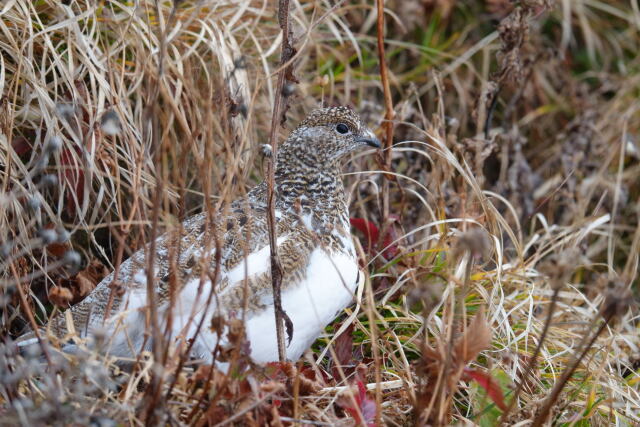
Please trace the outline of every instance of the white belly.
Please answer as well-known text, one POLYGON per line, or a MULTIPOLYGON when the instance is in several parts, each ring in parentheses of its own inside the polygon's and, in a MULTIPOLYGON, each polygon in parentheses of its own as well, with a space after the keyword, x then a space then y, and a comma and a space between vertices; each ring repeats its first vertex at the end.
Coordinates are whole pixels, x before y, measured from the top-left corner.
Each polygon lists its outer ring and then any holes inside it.
MULTIPOLYGON (((303 282, 284 291, 282 295, 283 308, 293 323, 293 336, 287 348, 287 359, 296 361, 322 333, 326 325, 334 319, 336 315, 353 301, 357 284, 358 268, 356 260, 344 254, 329 256, 323 249, 319 248, 312 253, 306 278, 303 282)), ((278 356, 273 305, 270 305, 268 309, 248 319, 246 323, 247 337, 251 346, 251 357, 257 362, 278 361, 278 356)))

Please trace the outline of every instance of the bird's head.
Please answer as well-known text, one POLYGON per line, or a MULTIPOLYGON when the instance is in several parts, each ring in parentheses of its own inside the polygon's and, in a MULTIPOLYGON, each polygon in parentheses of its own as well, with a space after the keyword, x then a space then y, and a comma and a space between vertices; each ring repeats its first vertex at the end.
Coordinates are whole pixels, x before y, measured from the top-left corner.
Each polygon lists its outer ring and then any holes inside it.
POLYGON ((321 165, 337 162, 348 154, 364 147, 380 148, 381 144, 372 131, 364 125, 361 119, 354 111, 347 107, 340 106, 313 110, 298 126, 292 133, 285 143, 282 148, 298 156, 308 156, 308 160, 316 162, 321 165))

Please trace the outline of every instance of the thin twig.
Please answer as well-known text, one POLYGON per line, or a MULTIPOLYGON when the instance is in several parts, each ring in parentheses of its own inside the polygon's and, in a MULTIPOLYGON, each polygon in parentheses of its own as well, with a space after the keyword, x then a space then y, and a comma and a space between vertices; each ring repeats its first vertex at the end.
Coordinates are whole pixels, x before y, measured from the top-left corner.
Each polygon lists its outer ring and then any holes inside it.
MULTIPOLYGON (((549 415, 551 408, 557 400, 560 393, 586 354, 592 347, 597 339, 607 326, 614 315, 609 314, 585 346, 579 356, 574 358, 572 363, 563 373, 560 379, 555 385, 541 410, 532 423, 530 427, 539 427, 545 423, 549 415)), ((592 324, 589 327, 589 331, 593 325, 592 324)))
MULTIPOLYGON (((151 331, 152 351, 154 359, 154 364, 164 364, 163 356, 164 337, 160 329, 157 302, 156 298, 155 273, 156 241, 160 216, 160 211, 164 192, 165 180, 162 175, 163 169, 162 165, 163 147, 165 140, 161 138, 160 126, 158 120, 159 110, 158 101, 164 74, 164 62, 166 51, 166 35, 175 15, 175 5, 172 9, 166 26, 162 26, 161 12, 159 4, 156 0, 155 5, 155 12, 158 19, 158 33, 159 47, 157 65, 157 76, 151 87, 151 93, 149 105, 147 112, 148 128, 151 133, 151 140, 152 146, 155 151, 155 158, 157 183, 152 206, 152 223, 149 249, 147 253, 146 290, 148 307, 147 312, 147 331, 151 331)), ((158 407, 158 401, 161 397, 161 390, 163 382, 162 376, 154 368, 151 375, 151 383, 147 394, 146 419, 146 424, 153 424, 157 422, 155 414, 158 407)))
POLYGON ((559 292, 561 287, 557 285, 554 289, 544 326, 533 354, 529 360, 521 379, 518 383, 508 407, 501 417, 500 424, 505 423, 508 416, 516 403, 525 383, 532 371, 535 365, 543 344, 546 338, 556 305, 559 292))
MULTIPOLYGON (((393 134, 394 128, 393 123, 394 113, 385 55, 384 38, 384 0, 376 0, 377 14, 377 48, 379 61, 380 77, 383 88, 384 101, 385 105, 385 120, 383 124, 385 131, 385 135, 383 139, 383 169, 388 172, 391 168, 391 148, 393 141, 393 134)), ((390 197, 389 196, 390 186, 389 177, 385 176, 382 185, 382 203, 383 207, 382 218, 382 231, 380 235, 379 247, 385 233, 388 226, 390 197)), ((380 384, 381 380, 380 363, 377 352, 374 353, 376 383, 380 384)), ((379 384, 376 389, 376 404, 379 409, 381 406, 381 395, 382 391, 379 384)), ((381 425, 380 413, 376 410, 376 424, 381 425)), ((371 302, 373 305, 373 297, 371 302)))
POLYGON ((14 276, 16 281, 14 286, 17 288, 20 301, 20 303, 27 317, 41 348, 49 366, 52 367, 52 362, 49 354, 40 334, 38 326, 34 316, 28 303, 20 282, 20 277, 15 266, 13 262, 9 264, 11 271, 14 276))
POLYGON ((277 236, 275 218, 275 177, 278 143, 276 136, 276 130, 280 117, 283 98, 282 94, 287 73, 291 73, 292 63, 285 67, 283 65, 287 63, 295 53, 290 43, 289 0, 279 0, 278 19, 283 36, 281 48, 280 69, 278 73, 277 87, 273 110, 269 142, 271 149, 271 157, 267 169, 267 220, 269 236, 272 284, 274 303, 274 310, 279 361, 283 363, 286 359, 286 350, 284 338, 284 327, 283 323, 287 318, 289 326, 291 322, 282 308, 281 294, 282 271, 277 252, 277 236))
MULTIPOLYGON (((384 42, 384 0, 377 0, 376 4, 377 8, 377 49, 379 60, 379 69, 380 77, 383 88, 383 92, 385 107, 385 120, 383 124, 385 131, 385 135, 383 139, 383 167, 385 171, 389 171, 391 166, 391 148, 393 140, 394 127, 392 121, 395 116, 389 81, 384 42)), ((389 180, 387 176, 383 183, 382 197, 383 203, 383 216, 382 225, 386 226, 389 215, 389 180)))

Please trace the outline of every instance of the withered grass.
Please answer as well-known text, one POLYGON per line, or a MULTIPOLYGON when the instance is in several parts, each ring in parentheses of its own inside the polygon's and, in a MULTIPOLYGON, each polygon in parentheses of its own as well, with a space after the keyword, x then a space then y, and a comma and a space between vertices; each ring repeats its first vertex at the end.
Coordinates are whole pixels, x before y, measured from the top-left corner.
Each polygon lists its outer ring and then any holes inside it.
MULTIPOLYGON (((638 265, 640 254, 640 61, 640 12, 636 2, 583 0, 508 2, 404 1, 358 2, 292 1, 290 7, 297 83, 277 83, 282 40, 274 2, 252 0, 190 1, 12 1, 0 4, 0 314, 0 397, 2 424, 20 425, 101 423, 195 425, 347 425, 356 419, 393 425, 497 424, 630 425, 640 424, 640 332, 638 328, 638 265), (68 304, 79 301, 107 273, 161 233, 178 229, 183 218, 204 210, 212 222, 227 203, 242 196, 266 175, 260 147, 269 142, 275 99, 283 99, 287 120, 275 129, 279 142, 312 107, 347 103, 360 111, 388 144, 382 154, 359 153, 347 162, 344 178, 351 202, 351 217, 366 219, 380 230, 376 241, 353 229, 366 279, 353 305, 344 311, 299 363, 252 367, 244 355, 241 325, 223 320, 209 326, 229 330, 231 347, 219 350, 236 371, 229 375, 191 362, 186 347, 175 347, 152 311, 148 328, 153 351, 139 353, 128 371, 101 353, 60 354, 53 344, 44 346, 45 356, 17 354, 12 340, 68 304), (377 409, 373 415, 359 399, 358 383, 377 409)), ((174 277, 172 299, 182 283, 174 277)))

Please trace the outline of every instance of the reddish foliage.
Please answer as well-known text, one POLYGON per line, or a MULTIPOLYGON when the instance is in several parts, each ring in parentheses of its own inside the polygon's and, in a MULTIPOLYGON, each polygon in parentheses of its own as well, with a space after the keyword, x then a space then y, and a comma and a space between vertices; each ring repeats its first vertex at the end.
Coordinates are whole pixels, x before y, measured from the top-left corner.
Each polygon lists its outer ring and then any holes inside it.
POLYGON ((499 408, 504 411, 508 408, 504 401, 502 390, 495 380, 488 374, 484 372, 469 368, 465 368, 463 374, 462 379, 466 381, 473 380, 477 382, 480 386, 486 390, 488 395, 499 408))
POLYGON ((291 362, 267 362, 264 371, 265 375, 268 379, 280 381, 284 383, 291 374, 294 367, 291 362))
POLYGON ((109 274, 109 269, 97 259, 93 259, 84 269, 72 277, 68 278, 63 278, 57 281, 58 286, 60 286, 69 289, 72 295, 72 299, 71 303, 74 304, 85 298, 97 285, 105 277, 109 274))
POLYGON ((370 427, 374 427, 377 411, 377 407, 375 401, 367 397, 366 388, 362 380, 358 380, 356 383, 358 389, 358 393, 353 396, 353 400, 350 396, 343 396, 338 402, 343 409, 356 420, 359 425, 370 427), (353 407, 354 399, 357 407, 353 407))
POLYGON ((55 305, 59 307, 65 308, 69 307, 70 303, 73 298, 71 291, 67 288, 61 287, 55 286, 57 287, 52 288, 49 294, 49 301, 55 305))
MULTIPOLYGON (((352 226, 364 234, 365 241, 363 246, 372 254, 376 252, 384 249, 383 256, 387 259, 392 259, 398 254, 398 244, 392 244, 397 238, 397 232, 394 223, 391 223, 387 229, 382 241, 380 239, 380 232, 378 227, 370 221, 362 218, 350 218, 350 222, 352 226), (377 243, 381 241, 379 248, 377 243)), ((390 215, 390 217, 394 222, 398 220, 397 215, 390 215)))
MULTIPOLYGON (((69 241, 59 242, 56 241, 47 245, 46 248, 47 253, 55 257, 61 258, 65 255, 67 251, 73 249, 69 241)), ((48 223, 43 227, 44 229, 53 230, 57 227, 54 223, 48 223)))
MULTIPOLYGON (((353 366, 353 324, 350 324, 345 331, 340 334, 336 339, 334 344, 335 354, 334 366, 332 374, 335 379, 340 379, 340 373, 336 366, 345 367, 350 365, 353 366)), ((349 374, 344 371, 345 376, 349 374)), ((338 329, 341 325, 337 325, 338 329)))
POLYGON ((18 156, 21 156, 28 153, 32 151, 32 146, 30 142, 25 138, 21 136, 13 138, 11 142, 11 146, 18 156))
MULTIPOLYGON (((84 172, 82 166, 77 158, 69 148, 65 148, 61 151, 60 160, 62 172, 62 177, 68 186, 65 193, 65 199, 66 203, 65 207, 69 215, 74 216, 76 212, 76 199, 78 205, 81 205, 84 199, 84 172)), ((80 155, 80 150, 76 147, 75 152, 80 155)))

